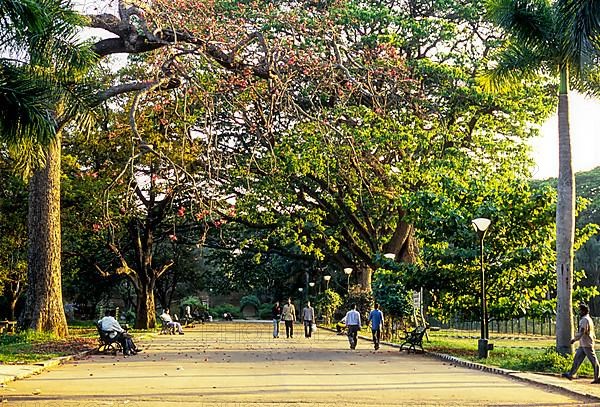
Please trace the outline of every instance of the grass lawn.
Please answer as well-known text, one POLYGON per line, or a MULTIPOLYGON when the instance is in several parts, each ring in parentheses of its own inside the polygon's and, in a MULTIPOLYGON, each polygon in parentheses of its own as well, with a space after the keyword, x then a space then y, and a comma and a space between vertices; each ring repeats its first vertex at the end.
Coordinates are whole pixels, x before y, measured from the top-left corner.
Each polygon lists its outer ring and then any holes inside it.
MULTIPOLYGON (((494 344, 494 349, 490 351, 487 359, 478 359, 477 342, 480 335, 478 331, 439 330, 441 331, 428 331, 429 341, 424 337, 423 347, 428 351, 443 353, 482 364, 513 370, 546 373, 561 373, 569 370, 572 363, 572 356, 563 357, 555 352, 555 338, 550 336, 512 335, 490 333, 490 343, 494 344)), ((577 375, 587 377, 593 377, 592 365, 586 360, 580 368, 577 375)))

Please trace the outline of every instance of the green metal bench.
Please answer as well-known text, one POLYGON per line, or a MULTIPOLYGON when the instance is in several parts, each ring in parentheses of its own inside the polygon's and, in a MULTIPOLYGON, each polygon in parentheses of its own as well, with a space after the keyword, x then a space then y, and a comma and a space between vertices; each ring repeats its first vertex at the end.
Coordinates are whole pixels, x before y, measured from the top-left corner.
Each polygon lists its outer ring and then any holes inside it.
POLYGON ((412 350, 415 354, 418 347, 423 354, 424 350, 422 345, 423 339, 425 335, 427 330, 430 327, 424 326, 420 326, 409 332, 406 332, 405 336, 404 341, 400 346, 400 352, 406 347, 408 354, 412 350))

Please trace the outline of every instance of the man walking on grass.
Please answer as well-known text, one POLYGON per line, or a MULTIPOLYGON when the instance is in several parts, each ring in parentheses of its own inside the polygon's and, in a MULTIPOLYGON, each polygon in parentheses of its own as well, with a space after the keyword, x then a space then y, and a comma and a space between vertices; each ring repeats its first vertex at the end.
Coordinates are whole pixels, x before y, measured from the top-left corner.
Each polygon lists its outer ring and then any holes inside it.
POLYGON ((575 338, 571 339, 571 345, 579 339, 579 346, 574 356, 572 368, 569 372, 563 373, 563 377, 572 380, 577 371, 584 360, 586 356, 591 363, 594 370, 594 377, 593 384, 600 384, 599 374, 600 366, 594 348, 595 340, 594 325, 593 321, 589 315, 589 310, 588 306, 584 304, 579 304, 579 311, 581 318, 578 331, 575 338))

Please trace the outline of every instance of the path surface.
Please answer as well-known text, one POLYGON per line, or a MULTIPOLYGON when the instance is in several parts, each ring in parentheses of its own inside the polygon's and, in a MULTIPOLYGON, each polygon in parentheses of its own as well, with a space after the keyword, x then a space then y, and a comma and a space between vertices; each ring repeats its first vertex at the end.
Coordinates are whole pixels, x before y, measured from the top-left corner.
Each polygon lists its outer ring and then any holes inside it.
POLYGON ((0 392, 5 405, 24 406, 177 406, 222 407, 345 406, 407 406, 411 405, 480 406, 484 405, 505 406, 569 406, 585 404, 587 400, 501 376, 454 366, 426 356, 401 353, 396 349, 383 346, 375 353, 370 342, 360 341, 356 351, 349 350, 346 338, 320 329, 312 339, 301 338, 301 327, 296 325, 297 335, 292 339, 272 339, 269 323, 235 323, 213 323, 186 330, 183 336, 157 336, 139 344, 146 351, 133 357, 95 355, 62 366, 24 380, 8 383, 0 392))

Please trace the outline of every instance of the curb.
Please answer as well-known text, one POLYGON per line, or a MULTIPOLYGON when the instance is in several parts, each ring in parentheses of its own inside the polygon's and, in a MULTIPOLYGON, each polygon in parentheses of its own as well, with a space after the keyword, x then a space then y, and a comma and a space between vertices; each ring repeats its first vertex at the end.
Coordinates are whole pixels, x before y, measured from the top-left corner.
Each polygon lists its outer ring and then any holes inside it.
POLYGON ((551 388, 555 390, 572 394, 581 397, 592 399, 597 402, 600 402, 600 397, 596 395, 580 391, 559 385, 527 377, 523 377, 518 375, 526 372, 505 369, 481 364, 458 358, 450 355, 434 352, 426 352, 426 355, 464 367, 471 369, 483 371, 489 373, 507 376, 520 381, 551 388))

